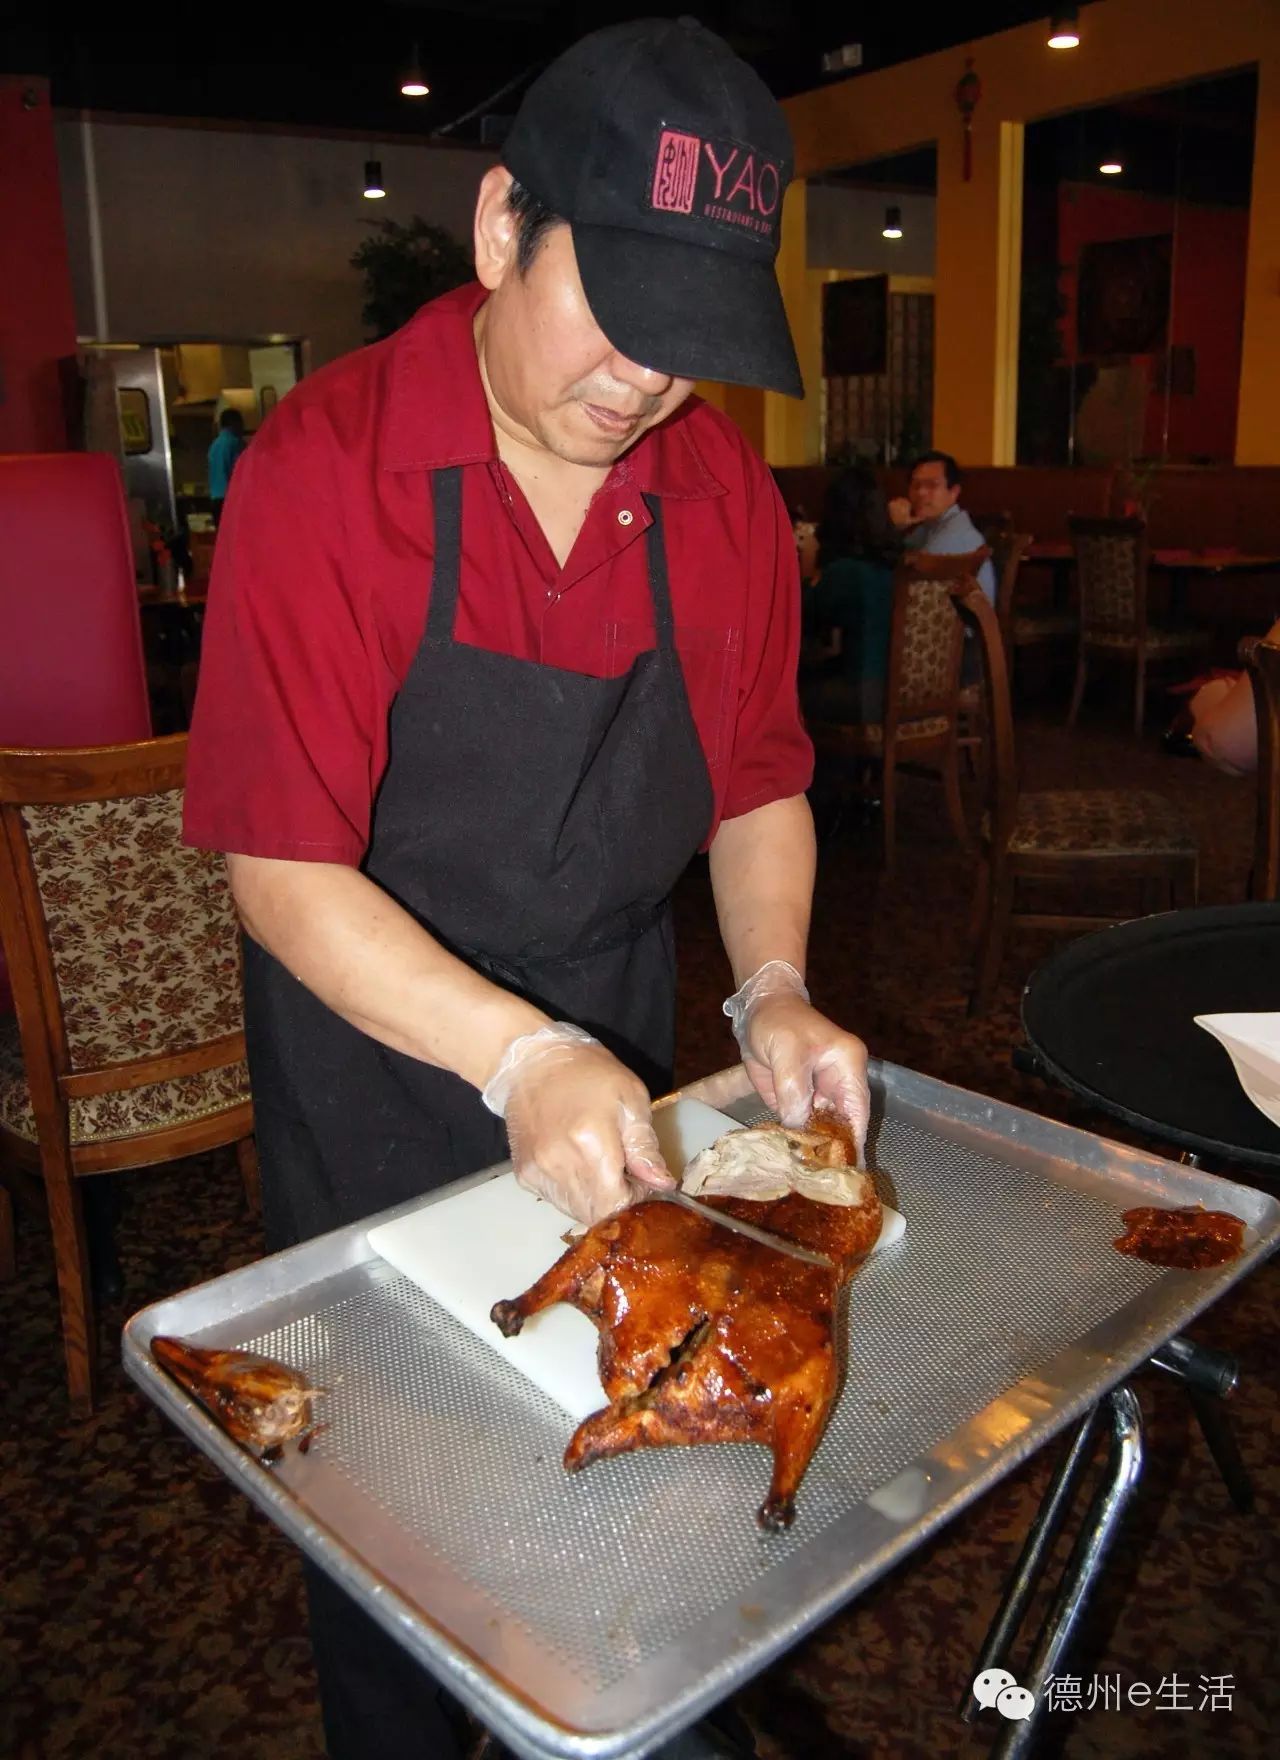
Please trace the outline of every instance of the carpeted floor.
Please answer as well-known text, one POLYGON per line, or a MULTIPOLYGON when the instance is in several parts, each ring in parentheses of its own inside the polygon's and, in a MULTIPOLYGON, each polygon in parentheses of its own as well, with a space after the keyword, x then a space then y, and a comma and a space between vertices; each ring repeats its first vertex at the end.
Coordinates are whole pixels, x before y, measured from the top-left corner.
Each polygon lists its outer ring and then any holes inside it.
MULTIPOLYGON (((296 1557, 289 1545, 128 1387, 114 1359, 123 1309, 105 1316, 106 1387, 98 1416, 83 1425, 67 1418, 48 1237, 37 1225, 21 1231, 18 1280, 0 1288, 5 1364, 0 1412, 0 1753, 21 1760, 203 1760, 311 1760, 322 1752, 296 1557)), ((1150 1370, 1138 1382, 1147 1427, 1148 1467, 1073 1663, 1088 1696, 1094 1676, 1150 1686, 1149 1709, 1096 1707, 1053 1717, 1043 1751, 1071 1757, 1250 1756, 1272 1752, 1280 1701, 1274 1663, 1280 1560, 1280 1402, 1274 1373, 1279 1274, 1273 1263, 1196 1324, 1192 1336, 1238 1353, 1243 1370, 1234 1423, 1258 1493, 1254 1515, 1233 1514, 1178 1385, 1150 1370), (1201 1709, 1201 1677, 1232 1676, 1233 1708, 1201 1709)), ((739 1696, 766 1760, 905 1760, 986 1754, 999 1728, 994 1712, 966 1730, 955 1713, 1003 1580, 1016 1556, 1056 1451, 1047 1450, 739 1696)), ((1010 1066, 1021 980, 1052 944, 1041 935, 1013 942, 995 1008, 977 1024, 965 1017, 965 925, 972 869, 948 841, 936 791, 924 780, 905 785, 898 873, 887 880, 873 862, 874 832, 847 824, 823 847, 811 973, 816 1003, 859 1029, 875 1052, 942 1078, 1082 1123, 1099 1123, 1010 1066)), ((1024 778, 1037 786, 1134 783, 1179 795, 1201 825, 1204 901, 1240 900, 1248 861, 1253 790, 1122 733, 1122 710, 1099 706, 1075 735, 1037 721, 1021 727, 1024 778)), ((130 1309, 252 1259, 260 1248, 229 1154, 216 1154, 127 1178, 121 1232, 130 1309)), ((731 1045, 717 1006, 726 986, 704 867, 694 867, 680 889, 682 1080, 729 1062, 731 1045)))

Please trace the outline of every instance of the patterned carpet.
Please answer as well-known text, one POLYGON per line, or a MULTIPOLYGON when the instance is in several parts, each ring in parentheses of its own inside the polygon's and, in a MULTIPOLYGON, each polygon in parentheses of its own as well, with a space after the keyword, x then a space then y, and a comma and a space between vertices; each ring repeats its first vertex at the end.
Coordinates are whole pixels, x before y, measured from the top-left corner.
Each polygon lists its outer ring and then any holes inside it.
MULTIPOLYGON (((322 1751, 296 1557, 289 1545, 129 1388, 113 1358, 123 1310, 105 1316, 107 1371, 100 1413, 84 1425, 67 1418, 48 1236, 30 1224, 21 1230, 18 1280, 0 1288, 6 1366, 0 1400, 0 1753, 22 1760, 204 1760, 311 1760, 322 1751)), ((1258 1490, 1255 1515, 1233 1513, 1178 1385, 1150 1370, 1137 1383, 1147 1425, 1148 1467, 1073 1663, 1088 1699, 1093 1676, 1149 1685, 1155 1702, 1146 1709, 1095 1707, 1052 1717, 1042 1751, 1071 1758, 1270 1754, 1280 1705, 1273 1657, 1280 1576, 1280 1407, 1274 1352, 1280 1273, 1273 1262, 1195 1325, 1193 1337, 1239 1354, 1243 1380, 1233 1404, 1237 1434, 1258 1490), (1202 1676, 1233 1676, 1233 1708, 1200 1709, 1202 1676)), ((1000 1727, 993 1712, 968 1730, 955 1715, 1004 1577, 1015 1559, 1057 1448, 1016 1474, 739 1696, 765 1760, 905 1760, 986 1754, 1000 1727)), ((922 780, 905 784, 898 873, 887 881, 873 862, 874 832, 853 823, 838 827, 823 849, 812 960, 815 1001, 859 1029, 877 1053, 940 1077, 1086 1124, 1071 1102, 1010 1069, 1021 980, 1053 943, 1022 935, 1012 945, 995 1008, 978 1024, 965 1018, 965 923, 972 869, 949 842, 935 789, 922 780)), ((1241 899, 1248 856, 1253 790, 1125 736, 1121 711, 1096 710, 1074 737, 1047 723, 1022 727, 1023 775, 1038 786, 1132 783, 1178 795, 1201 825, 1206 903, 1241 899)), ((229 1153, 129 1176, 120 1228, 130 1309, 254 1258, 259 1246, 229 1153)), ((716 1006, 726 987, 704 868, 695 866, 680 889, 682 1079, 729 1062, 730 1045, 716 1006)))

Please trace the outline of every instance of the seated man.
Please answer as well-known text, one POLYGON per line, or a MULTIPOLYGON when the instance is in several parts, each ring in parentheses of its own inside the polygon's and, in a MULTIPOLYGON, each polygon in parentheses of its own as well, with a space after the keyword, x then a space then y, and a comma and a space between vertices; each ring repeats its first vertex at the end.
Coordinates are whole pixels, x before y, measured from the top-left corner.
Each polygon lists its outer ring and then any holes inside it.
MULTIPOLYGON (((887 509, 894 526, 902 533, 903 548, 935 555, 964 555, 984 547, 985 539, 959 504, 962 476, 955 458, 939 450, 924 453, 911 468, 907 497, 891 500, 887 509)), ((989 559, 978 569, 978 583, 988 600, 994 605, 996 593, 995 569, 989 559)))

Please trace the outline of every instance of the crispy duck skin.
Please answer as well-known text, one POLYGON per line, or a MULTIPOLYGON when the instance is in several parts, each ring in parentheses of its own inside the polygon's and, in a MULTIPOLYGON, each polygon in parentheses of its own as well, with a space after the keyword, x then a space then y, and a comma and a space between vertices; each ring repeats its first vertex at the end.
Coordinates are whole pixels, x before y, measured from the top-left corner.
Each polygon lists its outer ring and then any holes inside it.
POLYGON ((841 1207, 816 1203, 795 1195, 767 1204, 718 1197, 706 1201, 824 1254, 834 1262, 829 1270, 777 1251, 660 1199, 643 1202, 592 1227, 521 1297, 495 1305, 493 1319, 507 1337, 518 1333, 528 1317, 560 1301, 588 1314, 599 1330, 598 1370, 609 1405, 581 1423, 565 1451, 564 1467, 573 1472, 606 1457, 649 1446, 745 1441, 767 1444, 773 1451, 773 1475, 757 1520, 766 1529, 788 1528, 794 1516, 796 1491, 824 1427, 839 1385, 835 1321, 841 1286, 878 1236, 882 1208, 869 1182, 866 1204, 841 1207))
POLYGON ((155 1336, 150 1347, 157 1361, 212 1414, 234 1440, 256 1452, 269 1465, 280 1457, 284 1443, 297 1438, 304 1453, 313 1433, 312 1403, 326 1390, 313 1387, 301 1372, 268 1358, 244 1350, 204 1348, 172 1336, 155 1336))

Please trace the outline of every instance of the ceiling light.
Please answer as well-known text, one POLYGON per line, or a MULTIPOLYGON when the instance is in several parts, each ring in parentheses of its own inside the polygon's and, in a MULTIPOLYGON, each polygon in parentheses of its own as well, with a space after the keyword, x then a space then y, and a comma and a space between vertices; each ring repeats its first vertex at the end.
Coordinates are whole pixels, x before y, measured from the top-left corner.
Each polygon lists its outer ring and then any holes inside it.
POLYGON ((885 208, 885 221, 881 236, 887 239, 900 239, 903 235, 901 208, 895 206, 885 208))
POLYGON ((386 192, 383 180, 381 163, 375 159, 365 162, 364 173, 364 196, 368 199, 380 199, 386 196, 386 192))
POLYGON ((1120 175, 1123 171, 1123 164, 1113 159, 1100 162, 1098 169, 1101 174, 1111 176, 1120 175))
POLYGON ((1080 40, 1078 28, 1078 6, 1058 6, 1050 17, 1050 33, 1047 41, 1050 48, 1062 50, 1073 49, 1079 46, 1080 40))
POLYGON ((430 88, 423 76, 418 45, 414 44, 409 66, 401 81, 400 88, 402 95, 413 98, 420 98, 428 95, 430 88))

